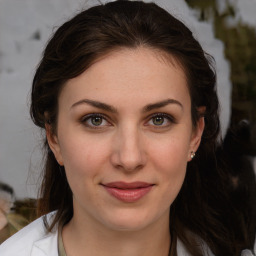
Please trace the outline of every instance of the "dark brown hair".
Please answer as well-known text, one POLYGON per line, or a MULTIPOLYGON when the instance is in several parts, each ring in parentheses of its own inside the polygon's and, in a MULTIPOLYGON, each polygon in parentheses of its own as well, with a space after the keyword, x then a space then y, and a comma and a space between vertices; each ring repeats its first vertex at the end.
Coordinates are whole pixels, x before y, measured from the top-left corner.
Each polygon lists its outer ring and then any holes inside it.
MULTIPOLYGON (((184 70, 186 75, 192 103, 191 112, 193 124, 196 125, 199 115, 197 108, 204 105, 206 109, 204 114, 205 122, 205 128, 200 146, 196 157, 188 164, 186 177, 181 191, 171 207, 170 230, 173 242, 178 237, 184 244, 189 252, 195 256, 204 255, 198 245, 201 240, 205 241, 215 255, 240 255, 236 239, 232 233, 232 225, 223 225, 223 205, 232 208, 228 203, 228 197, 225 193, 225 187, 226 177, 224 172, 216 166, 215 155, 216 140, 219 132, 218 101, 216 94, 216 78, 211 56, 207 55, 193 36, 191 31, 180 21, 154 3, 145 3, 141 1, 117 1, 93 7, 80 13, 59 28, 48 43, 34 77, 31 98, 31 117, 35 124, 44 129, 46 122, 50 123, 54 131, 56 126, 58 111, 58 96, 66 81, 79 75, 89 67, 98 59, 109 52, 118 48, 130 48, 145 47, 159 50, 172 56, 180 63, 184 70), (208 168, 211 164, 215 168, 208 168)), ((65 224, 73 217, 72 192, 67 181, 64 168, 59 166, 46 141, 45 142, 46 156, 38 210, 40 215, 56 210, 56 215, 51 223, 46 222, 49 232, 57 222, 65 224)))

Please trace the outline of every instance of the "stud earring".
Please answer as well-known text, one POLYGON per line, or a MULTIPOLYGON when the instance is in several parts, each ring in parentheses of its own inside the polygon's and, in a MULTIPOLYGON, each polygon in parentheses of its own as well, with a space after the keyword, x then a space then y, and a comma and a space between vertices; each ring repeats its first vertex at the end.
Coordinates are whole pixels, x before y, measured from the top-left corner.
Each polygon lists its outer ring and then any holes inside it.
POLYGON ((190 156, 192 160, 195 156, 196 154, 193 150, 190 155, 190 156))

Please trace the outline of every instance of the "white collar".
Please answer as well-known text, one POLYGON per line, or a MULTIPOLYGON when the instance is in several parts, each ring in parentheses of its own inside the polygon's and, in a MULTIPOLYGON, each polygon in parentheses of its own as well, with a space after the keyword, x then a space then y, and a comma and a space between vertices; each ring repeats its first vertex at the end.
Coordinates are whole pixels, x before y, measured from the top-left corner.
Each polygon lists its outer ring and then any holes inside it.
POLYGON ((44 237, 42 239, 35 241, 32 247, 31 256, 46 256, 44 255, 51 256, 57 256, 58 254, 58 247, 57 249, 58 241, 58 230, 56 230, 55 232, 49 233, 44 237))

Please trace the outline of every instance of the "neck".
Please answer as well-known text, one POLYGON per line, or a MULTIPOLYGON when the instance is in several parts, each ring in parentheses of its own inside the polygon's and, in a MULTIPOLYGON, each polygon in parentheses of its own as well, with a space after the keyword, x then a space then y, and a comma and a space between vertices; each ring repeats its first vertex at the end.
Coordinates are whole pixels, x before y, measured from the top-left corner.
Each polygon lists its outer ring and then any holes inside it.
POLYGON ((126 256, 130 255, 137 256, 153 256, 157 255, 165 256, 169 255, 170 242, 169 221, 169 215, 165 215, 167 216, 158 220, 144 228, 139 230, 113 230, 96 224, 91 219, 90 221, 86 220, 81 221, 81 219, 75 217, 64 227, 62 232, 64 245, 67 256, 85 256, 89 255, 100 256, 126 256))

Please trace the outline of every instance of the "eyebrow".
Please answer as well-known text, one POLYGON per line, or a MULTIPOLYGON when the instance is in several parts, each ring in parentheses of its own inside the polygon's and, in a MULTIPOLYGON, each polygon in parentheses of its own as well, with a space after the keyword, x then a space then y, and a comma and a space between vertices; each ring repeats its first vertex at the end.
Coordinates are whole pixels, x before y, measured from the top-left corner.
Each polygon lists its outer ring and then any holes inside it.
MULTIPOLYGON (((118 112, 116 108, 108 104, 97 101, 87 99, 83 99, 75 103, 71 106, 71 110, 74 107, 79 106, 77 105, 87 104, 92 106, 115 114, 118 112)), ((167 105, 171 104, 175 104, 179 106, 183 109, 183 105, 178 101, 174 99, 167 99, 165 100, 151 104, 146 105, 143 109, 142 112, 148 112, 152 110, 167 106, 167 105)))
POLYGON ((101 102, 87 99, 82 99, 84 100, 81 100, 75 103, 71 106, 71 110, 74 106, 75 107, 82 104, 87 104, 100 109, 113 113, 117 113, 118 112, 117 109, 112 106, 109 105, 101 102))
POLYGON ((167 99, 165 100, 151 104, 148 105, 143 108, 143 112, 148 112, 152 110, 167 106, 167 105, 171 104, 175 104, 182 108, 183 111, 183 105, 178 101, 174 99, 167 99))

